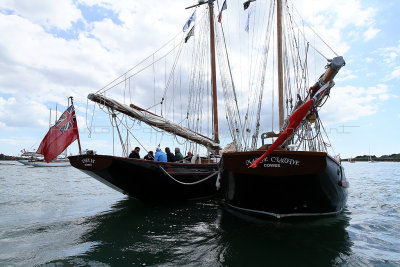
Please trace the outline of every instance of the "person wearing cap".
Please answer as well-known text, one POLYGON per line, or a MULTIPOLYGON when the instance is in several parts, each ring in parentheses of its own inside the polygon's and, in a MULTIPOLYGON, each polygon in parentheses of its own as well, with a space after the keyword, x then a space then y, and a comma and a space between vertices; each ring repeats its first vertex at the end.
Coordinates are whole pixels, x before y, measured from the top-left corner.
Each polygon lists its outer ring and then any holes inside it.
POLYGON ((157 147, 156 148, 156 152, 154 158, 155 161, 163 162, 167 162, 167 155, 163 152, 159 146, 157 147))

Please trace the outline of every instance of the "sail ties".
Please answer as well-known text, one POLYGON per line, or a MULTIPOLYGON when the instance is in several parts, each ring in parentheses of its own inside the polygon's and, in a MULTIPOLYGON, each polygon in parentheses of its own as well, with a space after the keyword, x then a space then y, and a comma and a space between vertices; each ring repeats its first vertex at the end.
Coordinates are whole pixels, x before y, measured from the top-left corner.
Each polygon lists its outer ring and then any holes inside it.
POLYGON ((183 127, 164 118, 134 105, 128 106, 120 103, 114 100, 104 96, 96 94, 91 94, 87 97, 93 101, 104 105, 113 110, 118 111, 122 113, 145 123, 151 126, 153 126, 165 131, 187 139, 199 144, 203 145, 213 150, 220 150, 220 144, 209 138, 191 130, 183 127))

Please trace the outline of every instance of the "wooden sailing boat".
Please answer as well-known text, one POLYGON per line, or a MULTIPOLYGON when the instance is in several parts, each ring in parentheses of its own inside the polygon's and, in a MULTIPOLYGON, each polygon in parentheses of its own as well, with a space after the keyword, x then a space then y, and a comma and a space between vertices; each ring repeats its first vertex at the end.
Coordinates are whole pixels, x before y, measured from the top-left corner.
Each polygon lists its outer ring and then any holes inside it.
MULTIPOLYGON (((277 23, 277 42, 279 109, 279 122, 280 132, 276 134, 272 132, 262 134, 264 138, 278 138, 270 145, 248 151, 240 151, 240 136, 236 136, 233 143, 235 152, 226 152, 222 154, 223 159, 221 169, 221 183, 226 204, 230 207, 243 212, 280 218, 289 217, 330 215, 340 213, 346 204, 348 183, 340 159, 327 154, 325 142, 321 136, 322 128, 317 111, 324 104, 331 89, 334 85, 333 79, 340 69, 345 63, 342 57, 337 56, 328 62, 326 70, 312 87, 302 96, 298 93, 296 106, 288 109, 286 120, 284 110, 284 85, 288 86, 287 79, 295 79, 300 78, 287 75, 288 71, 284 69, 285 64, 288 65, 287 55, 283 55, 282 22, 283 11, 290 11, 286 1, 276 0, 277 23)), ((290 24, 291 17, 287 17, 286 25, 290 24)), ((299 52, 304 52, 308 49, 309 42, 306 43, 307 48, 299 52)), ((258 139, 258 131, 253 135, 258 139)), ((299 42, 292 46, 299 46, 299 42)), ((308 65, 303 63, 302 67, 308 65)), ((287 37, 285 42, 289 42, 287 37)), ((305 87, 304 83, 300 87, 305 87)))
MULTIPOLYGON (((103 183, 125 194, 143 201, 162 201, 181 200, 214 196, 220 192, 215 185, 218 174, 217 160, 209 157, 196 160, 189 163, 175 162, 159 162, 140 159, 127 158, 127 148, 123 157, 107 155, 86 154, 68 157, 73 166, 103 183)), ((142 108, 133 104, 125 105, 105 95, 112 85, 101 93, 90 94, 87 98, 97 103, 102 107, 106 107, 114 121, 117 117, 116 113, 123 114, 130 118, 143 122, 148 125, 203 146, 210 152, 219 151, 218 122, 215 68, 214 25, 213 1, 199 3, 192 8, 206 4, 205 15, 208 11, 211 60, 210 58, 211 68, 212 106, 213 139, 172 121, 146 108, 142 108)), ((193 33, 194 27, 185 35, 175 47, 182 47, 188 40, 193 33)), ((195 16, 195 12, 187 23, 188 27, 195 16)), ((128 80, 125 73, 123 81, 126 85, 128 80)), ((153 62, 150 66, 154 66, 154 53, 153 62)), ((165 100, 163 96, 161 103, 165 100)))

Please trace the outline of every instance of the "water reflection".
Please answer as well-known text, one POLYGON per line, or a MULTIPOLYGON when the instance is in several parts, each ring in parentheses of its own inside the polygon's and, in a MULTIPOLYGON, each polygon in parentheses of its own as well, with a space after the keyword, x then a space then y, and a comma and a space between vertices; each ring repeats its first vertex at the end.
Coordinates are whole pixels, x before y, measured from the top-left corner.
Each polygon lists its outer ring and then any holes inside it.
POLYGON ((78 242, 86 244, 94 244, 86 253, 51 263, 59 263, 63 262, 77 266, 92 265, 113 265, 117 264, 121 266, 132 265, 195 265, 218 266, 225 265, 234 266, 289 265, 326 266, 346 262, 351 252, 351 242, 346 230, 349 223, 349 217, 345 214, 340 216, 309 221, 292 222, 281 222, 239 217, 223 207, 225 206, 218 200, 188 202, 181 204, 157 205, 146 205, 132 199, 124 199, 113 206, 111 211, 93 216, 83 222, 84 226, 89 226, 90 230, 83 234, 78 242))
POLYGON ((220 260, 224 265, 235 266, 241 266, 246 265, 255 266, 259 266, 267 264, 273 266, 324 266, 339 265, 347 262, 351 254, 351 249, 352 243, 346 229, 349 224, 350 217, 347 211, 338 216, 308 220, 297 220, 281 221, 261 219, 246 216, 229 209, 224 209, 222 218, 221 227, 225 232, 222 236, 221 245, 225 250, 220 260))

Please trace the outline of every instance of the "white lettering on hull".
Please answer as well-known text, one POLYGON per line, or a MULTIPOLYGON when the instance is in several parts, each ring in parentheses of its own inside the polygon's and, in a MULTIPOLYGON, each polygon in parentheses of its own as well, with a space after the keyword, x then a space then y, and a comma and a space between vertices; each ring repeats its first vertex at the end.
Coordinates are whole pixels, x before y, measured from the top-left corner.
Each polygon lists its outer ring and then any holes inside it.
MULTIPOLYGON (((265 168, 279 168, 282 166, 288 166, 286 165, 293 166, 300 166, 301 161, 286 157, 271 156, 273 157, 267 157, 260 162, 259 166, 261 166, 265 168)), ((248 167, 249 166, 259 158, 255 158, 253 159, 249 159, 245 161, 245 165, 248 167)))
POLYGON ((95 159, 87 158, 83 158, 81 162, 82 162, 84 166, 88 167, 93 166, 94 162, 95 164, 95 159))

